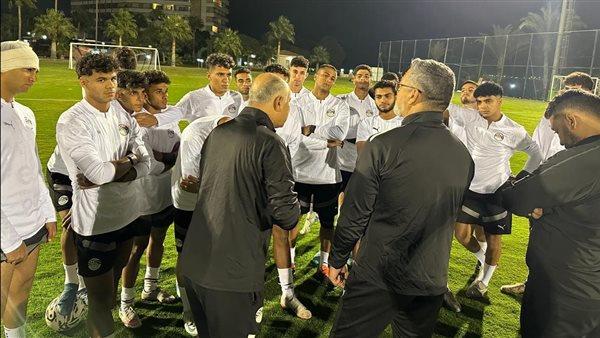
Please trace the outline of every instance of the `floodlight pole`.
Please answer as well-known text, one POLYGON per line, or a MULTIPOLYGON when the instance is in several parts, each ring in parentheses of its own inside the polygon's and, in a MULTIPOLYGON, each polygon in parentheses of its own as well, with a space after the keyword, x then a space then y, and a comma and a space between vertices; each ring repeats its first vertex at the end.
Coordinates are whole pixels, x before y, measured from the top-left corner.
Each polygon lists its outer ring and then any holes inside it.
POLYGON ((572 7, 574 0, 562 0, 561 14, 559 24, 557 38, 556 47, 554 57, 552 70, 551 77, 552 79, 558 73, 562 51, 563 38, 567 21, 569 13, 569 8, 572 7))
POLYGON ((99 15, 99 0, 96 0, 95 3, 95 41, 97 44, 98 40, 98 33, 99 15))
POLYGON ((446 49, 444 55, 444 63, 446 63, 448 49, 449 43, 449 38, 447 38, 446 41, 446 49))
POLYGON ((483 62, 484 55, 486 46, 487 38, 489 36, 485 36, 484 39, 482 51, 479 68, 478 75, 478 82, 480 78, 481 80, 481 74, 483 62))
POLYGON ((403 46, 404 40, 402 40, 401 43, 401 49, 399 62, 399 66, 398 70, 399 74, 401 72, 402 62, 403 46))
POLYGON ((500 84, 501 85, 504 72, 504 68, 506 61, 506 57, 508 42, 508 35, 506 35, 506 40, 503 57, 503 62, 501 68, 500 77, 498 80, 498 84, 500 84))
POLYGON ((533 41, 533 34, 530 34, 530 42, 529 47, 528 56, 526 64, 525 79, 523 89, 523 93, 522 97, 525 97, 526 90, 527 80, 528 67, 530 63, 531 53, 533 41))
POLYGON ((387 62, 387 66, 386 71, 389 72, 390 61, 391 57, 392 41, 389 41, 388 57, 387 62))
POLYGON ((589 74, 591 75, 593 74, 594 60, 595 59, 597 46, 599 34, 600 30, 596 30, 595 35, 593 52, 591 60, 590 69, 589 74))
POLYGON ((466 41, 466 37, 463 37, 463 42, 461 51, 461 55, 459 64, 459 68, 458 75, 456 79, 456 85, 458 86, 461 81, 460 80, 461 73, 464 54, 465 45, 466 41))

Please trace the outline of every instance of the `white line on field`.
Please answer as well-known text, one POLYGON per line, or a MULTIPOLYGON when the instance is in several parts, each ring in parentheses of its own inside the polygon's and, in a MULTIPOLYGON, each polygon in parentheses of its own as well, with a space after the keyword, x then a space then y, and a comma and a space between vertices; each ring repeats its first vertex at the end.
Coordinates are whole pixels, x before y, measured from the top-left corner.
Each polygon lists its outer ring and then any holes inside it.
POLYGON ((75 102, 80 101, 82 100, 72 99, 50 99, 32 98, 18 98, 17 101, 48 101, 67 102, 75 102))

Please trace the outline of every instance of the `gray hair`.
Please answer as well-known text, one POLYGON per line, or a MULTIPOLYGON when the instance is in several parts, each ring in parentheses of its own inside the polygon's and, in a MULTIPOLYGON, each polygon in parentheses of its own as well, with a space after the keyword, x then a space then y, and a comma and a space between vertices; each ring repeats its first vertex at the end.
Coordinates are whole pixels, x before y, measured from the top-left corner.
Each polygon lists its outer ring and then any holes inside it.
POLYGON ((281 93, 283 91, 289 90, 288 84, 284 80, 277 76, 272 76, 264 81, 264 83, 260 81, 255 81, 252 85, 249 92, 249 102, 262 103, 266 103, 273 99, 276 95, 281 93))
POLYGON ((424 95, 431 105, 440 109, 445 110, 448 106, 452 97, 455 84, 455 74, 449 67, 442 63, 431 59, 424 60, 417 58, 411 62, 409 80, 422 90, 424 95))
POLYGON ((30 48, 30 45, 26 42, 17 40, 15 41, 5 41, 1 42, 0 46, 0 50, 2 51, 6 51, 15 49, 26 48, 30 48))

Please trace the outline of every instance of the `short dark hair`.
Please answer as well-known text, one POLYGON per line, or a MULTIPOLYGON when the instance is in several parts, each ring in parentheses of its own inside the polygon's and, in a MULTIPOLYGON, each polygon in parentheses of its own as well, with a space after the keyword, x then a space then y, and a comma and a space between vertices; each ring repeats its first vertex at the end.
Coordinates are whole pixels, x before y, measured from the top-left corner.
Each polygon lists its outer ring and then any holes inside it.
POLYGON ((373 93, 375 93, 376 89, 390 88, 393 92, 395 96, 397 94, 396 83, 397 82, 386 80, 382 80, 375 83, 375 85, 373 87, 373 93))
POLYGON ((234 73, 234 77, 241 73, 244 74, 251 74, 251 70, 245 67, 239 67, 234 73))
POLYGON ((148 70, 143 73, 147 80, 147 83, 148 87, 155 84, 164 83, 169 84, 171 83, 170 79, 166 73, 162 71, 158 70, 148 70))
POLYGON ((135 52, 131 49, 127 47, 123 47, 115 50, 115 58, 120 69, 122 70, 126 69, 131 70, 135 70, 137 67, 137 60, 135 52))
POLYGON ((366 70, 370 73, 368 74, 372 74, 371 67, 365 64, 359 64, 361 65, 357 65, 354 69, 354 73, 356 73, 360 70, 366 70))
POLYGON ((600 97, 589 92, 579 89, 574 89, 572 90, 568 90, 556 96, 549 103, 544 115, 548 119, 552 116, 560 114, 566 109, 570 109, 590 114, 600 119, 600 97))
POLYGON ((336 73, 337 75, 337 68, 330 64, 324 63, 326 64, 322 64, 318 67, 317 72, 322 69, 327 68, 334 70, 336 73))
POLYGON ((272 73, 284 75, 287 78, 289 78, 289 71, 283 66, 279 64, 274 63, 274 64, 269 65, 264 68, 264 72, 268 73, 272 73))
POLYGON ((476 86, 477 87, 480 85, 476 82, 472 80, 467 80, 463 82, 462 83, 460 86, 461 89, 464 85, 468 84, 472 84, 476 86))
POLYGON ((116 72, 119 68, 115 58, 110 55, 106 54, 102 54, 88 53, 80 59, 77 63, 76 67, 76 71, 78 78, 82 76, 90 76, 94 71, 104 73, 116 72))
POLYGON ((388 72, 384 74, 383 75, 381 79, 381 80, 394 81, 397 83, 399 82, 399 75, 394 72, 388 72))
POLYGON ((491 81, 486 81, 482 83, 481 83, 474 92, 474 94, 473 94, 475 98, 481 97, 492 96, 498 96, 502 97, 503 95, 503 90, 501 86, 491 81))
POLYGON ((564 80, 564 84, 567 85, 572 85, 570 86, 576 85, 580 86, 584 89, 589 90, 587 91, 592 91, 594 87, 594 82, 591 76, 586 73, 580 72, 574 72, 568 75, 567 75, 565 79, 564 80))
POLYGON ((229 55, 221 53, 212 53, 207 57, 206 62, 207 68, 212 68, 216 66, 220 66, 221 67, 230 69, 234 67, 235 66, 235 62, 233 58, 229 55))
POLYGON ((144 88, 144 89, 148 87, 148 81, 146 77, 142 72, 134 70, 121 70, 117 75, 117 84, 119 88, 125 88, 129 89, 140 88, 144 88))
POLYGON ((309 60, 302 56, 297 56, 293 58, 290 63, 290 68, 293 67, 297 67, 308 68, 309 66, 309 60))

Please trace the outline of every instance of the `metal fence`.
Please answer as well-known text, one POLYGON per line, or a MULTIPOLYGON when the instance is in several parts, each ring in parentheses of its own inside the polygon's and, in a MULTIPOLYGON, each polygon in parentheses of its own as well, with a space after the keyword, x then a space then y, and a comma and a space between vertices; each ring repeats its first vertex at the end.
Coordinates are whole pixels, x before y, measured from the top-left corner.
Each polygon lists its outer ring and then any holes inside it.
POLYGON ((461 37, 455 38, 385 41, 379 43, 378 66, 388 71, 402 72, 409 68, 412 58, 431 58, 445 63, 454 70, 457 80, 457 85, 466 80, 491 80, 501 84, 507 96, 546 100, 552 80, 555 52, 558 60, 555 75, 565 75, 574 71, 580 71, 588 73, 595 77, 600 77, 600 29, 564 32, 561 40, 558 33, 532 33, 496 36, 461 37), (560 39, 561 43, 557 53, 557 43, 560 39))

